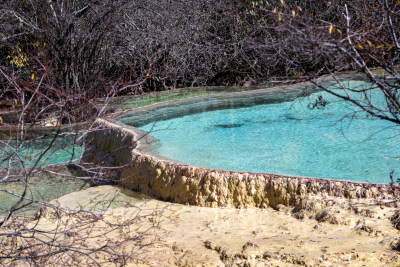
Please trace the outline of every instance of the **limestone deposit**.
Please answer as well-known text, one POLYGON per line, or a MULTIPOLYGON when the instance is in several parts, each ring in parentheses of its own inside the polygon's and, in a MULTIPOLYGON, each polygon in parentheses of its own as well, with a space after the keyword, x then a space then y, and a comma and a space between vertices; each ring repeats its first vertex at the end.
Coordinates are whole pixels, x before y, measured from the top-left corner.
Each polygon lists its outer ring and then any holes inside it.
MULTIPOLYGON (((203 168, 173 161, 151 154, 152 144, 151 135, 110 118, 96 120, 99 129, 89 134, 83 162, 105 163, 109 166, 120 166, 118 183, 125 187, 158 199, 137 204, 142 211, 162 208, 164 212, 159 219, 161 232, 153 233, 160 237, 160 243, 147 249, 132 260, 133 265, 194 266, 345 266, 400 266, 399 254, 394 249, 400 248, 400 237, 398 229, 400 215, 394 211, 399 207, 399 186, 280 175, 265 173, 249 173, 203 168)), ((130 213, 128 208, 117 208, 112 211, 114 216, 122 217, 130 213)), ((146 108, 142 108, 139 114, 146 114, 146 108)))
POLYGON ((287 176, 264 173, 248 173, 201 168, 167 160, 146 153, 149 144, 142 132, 112 120, 98 119, 97 122, 101 129, 91 133, 88 139, 88 148, 84 160, 89 162, 98 161, 112 162, 116 166, 122 166, 119 180, 120 184, 126 187, 160 199, 177 203, 211 207, 234 207, 238 208, 251 207, 265 208, 270 207, 275 208, 279 205, 292 206, 302 205, 302 199, 307 196, 318 196, 323 198, 338 197, 349 199, 372 199, 386 201, 394 198, 398 191, 398 187, 382 184, 373 184, 344 181, 287 176), (97 158, 103 154, 103 158, 97 158))
MULTIPOLYGON (((91 188, 62 197, 57 201, 63 207, 72 207, 98 199, 105 200, 117 197, 117 201, 136 204, 127 206, 120 206, 108 210, 105 219, 111 222, 116 221, 122 222, 140 210, 139 215, 155 214, 130 226, 132 231, 149 228, 157 221, 157 227, 146 233, 146 238, 155 242, 144 248, 136 247, 134 243, 127 243, 123 248, 135 252, 127 266, 400 266, 400 255, 390 248, 400 240, 399 231, 394 227, 391 221, 396 210, 394 202, 378 205, 366 200, 348 200, 340 198, 332 198, 327 206, 322 206, 320 197, 312 198, 295 208, 279 205, 277 209, 268 208, 262 209, 250 207, 242 209, 228 208, 211 208, 177 204, 154 200, 145 200, 129 199, 119 187, 102 186, 91 188)), ((129 230, 121 228, 121 230, 107 234, 111 240, 119 240, 121 233, 129 230)), ((99 231, 107 231, 107 228, 99 228, 99 231)), ((92 243, 95 238, 87 241, 92 243)))

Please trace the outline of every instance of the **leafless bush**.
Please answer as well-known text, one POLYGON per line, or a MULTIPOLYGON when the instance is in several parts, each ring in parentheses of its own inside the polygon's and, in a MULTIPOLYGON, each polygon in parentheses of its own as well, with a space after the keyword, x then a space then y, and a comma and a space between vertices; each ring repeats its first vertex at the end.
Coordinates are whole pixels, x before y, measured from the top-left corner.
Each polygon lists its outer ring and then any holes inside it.
POLYGON ((399 125, 399 114, 400 110, 399 93, 400 78, 398 65, 400 48, 398 40, 398 31, 400 8, 396 3, 384 0, 376 2, 373 6, 365 6, 365 2, 357 1, 349 3, 345 1, 336 1, 325 8, 308 6, 300 8, 293 3, 278 7, 267 9, 261 8, 265 13, 279 18, 274 27, 280 29, 284 29, 285 35, 289 36, 292 42, 304 50, 298 53, 292 49, 286 49, 289 53, 285 52, 285 46, 281 48, 280 56, 287 60, 290 65, 302 72, 305 78, 313 82, 322 89, 344 100, 352 103, 375 118, 387 120, 399 125), (337 85, 342 89, 339 93, 317 81, 318 73, 327 73, 333 75, 344 70, 357 70, 365 75, 366 79, 370 80, 370 85, 360 88, 349 88, 337 79, 337 85), (294 51, 296 55, 323 56, 317 60, 317 68, 313 71, 309 70, 308 60, 304 61, 296 56, 291 56, 294 51), (372 67, 379 67, 384 71, 383 75, 377 75, 373 72, 372 67), (383 95, 384 103, 378 100, 379 95, 383 95))
POLYGON ((31 78, 26 76, 18 66, 8 68, 0 65, 1 95, 7 109, 4 114, 11 113, 15 115, 11 121, 1 120, 0 162, 0 263, 6 265, 33 265, 40 266, 60 264, 70 266, 82 263, 101 266, 105 263, 121 266, 147 245, 154 243, 154 239, 146 239, 146 232, 156 226, 158 213, 142 214, 138 208, 130 216, 118 219, 110 219, 110 207, 112 200, 106 201, 101 209, 88 209, 84 207, 69 209, 49 202, 51 196, 55 198, 60 195, 52 195, 52 188, 48 187, 46 192, 41 192, 39 188, 49 175, 63 177, 63 183, 67 179, 115 182, 114 172, 118 172, 119 166, 89 166, 93 169, 71 169, 65 172, 66 166, 74 167, 80 162, 87 134, 96 130, 93 120, 96 116, 100 116, 106 112, 109 101, 122 90, 128 87, 136 88, 144 80, 116 81, 112 83, 103 83, 105 93, 100 104, 99 99, 90 99, 85 93, 61 90, 53 82, 54 68, 37 60, 40 67, 31 78), (141 229, 136 227, 138 221, 151 219, 154 223, 149 228, 141 229), (128 242, 131 250, 124 248, 128 242))
MULTIPOLYGON (((384 62, 396 62, 397 46, 393 45, 398 23, 398 5, 393 1, 380 0, 368 5, 363 1, 352 1, 338 0, 325 3, 310 0, 299 3, 295 1, 211 1, 207 0, 193 1, 90 1, 15 1, 1 5, 0 22, 4 30, 1 42, 2 65, 7 66, 12 60, 4 60, 8 56, 18 59, 19 48, 22 54, 44 57, 42 61, 55 70, 51 84, 62 90, 82 93, 89 97, 105 94, 104 87, 100 81, 123 83, 139 77, 148 79, 139 87, 134 88, 128 87, 120 93, 136 93, 195 85, 218 85, 235 84, 248 80, 263 81, 287 80, 301 76, 305 72, 309 75, 317 75, 331 71, 350 70, 358 68, 351 56, 339 50, 337 46, 350 47, 345 37, 348 28, 358 53, 365 54, 367 66, 373 67, 382 64, 370 57, 383 56, 384 62), (351 18, 347 25, 345 5, 351 18), (153 70, 150 78, 149 69, 153 70)), ((32 73, 25 69, 28 78, 32 73)))
MULTIPOLYGON (((6 183, 21 183, 21 192, 0 187, 0 191, 16 197, 11 206, 1 210, 0 236, 0 260, 10 265, 15 261, 39 265, 50 263, 69 265, 80 262, 84 257, 87 263, 99 264, 107 257, 117 265, 123 264, 130 255, 122 250, 123 242, 99 236, 98 226, 104 227, 112 231, 118 231, 126 226, 133 226, 140 215, 120 223, 111 223, 105 220, 105 213, 67 210, 46 202, 31 198, 32 176, 54 172, 55 163, 49 165, 50 156, 67 147, 73 147, 66 163, 72 164, 81 157, 78 147, 82 146, 87 133, 94 130, 91 120, 107 112, 107 103, 113 96, 129 93, 138 94, 142 92, 197 85, 220 85, 239 84, 247 80, 289 82, 294 79, 310 80, 323 89, 357 106, 373 116, 400 124, 400 103, 399 96, 400 76, 398 68, 400 48, 398 38, 400 7, 395 1, 381 0, 369 3, 359 0, 352 1, 338 0, 328 2, 316 1, 230 1, 226 0, 170 1, 87 0, 83 1, 11 0, 0 2, 0 110, 15 114, 13 122, 0 120, 1 126, 11 129, 6 139, 0 142, 0 186, 6 183), (338 82, 342 89, 340 95, 315 79, 322 74, 335 74, 344 70, 358 70, 364 73, 371 83, 369 87, 352 89, 338 82), (43 208, 34 219, 17 217, 19 211, 33 206, 43 208), (385 103, 376 104, 370 92, 378 90, 384 95, 385 103), (373 66, 382 68, 390 80, 379 79, 372 71, 373 66), (40 220, 53 220, 54 229, 41 229, 40 220), (52 127, 51 131, 34 134, 36 125, 52 127), (103 238, 96 246, 88 246, 85 240, 103 238), (64 130, 66 125, 75 126, 74 131, 64 130), (76 123, 88 120, 85 127, 76 123)), ((111 164, 104 166, 84 166, 84 173, 89 175, 80 179, 101 179, 109 181, 119 169, 111 164)), ((133 232, 124 237, 142 246, 144 232, 133 232)))
MULTIPOLYGON (((108 212, 107 208, 98 210, 72 209, 62 208, 55 204, 40 203, 42 207, 34 218, 24 217, 15 217, 2 221, 0 227, 0 247, 1 251, 0 262, 5 265, 26 265, 45 266, 49 265, 74 266, 81 264, 86 264, 100 266, 104 264, 111 264, 117 266, 124 266, 143 249, 157 241, 154 236, 148 237, 151 231, 158 226, 158 219, 161 211, 156 210, 150 213, 142 213, 138 207, 131 207, 130 212, 123 217, 114 216, 108 212), (144 227, 139 226, 139 222, 144 220, 153 222, 144 227)), ((105 204, 110 205, 111 201, 105 204)))

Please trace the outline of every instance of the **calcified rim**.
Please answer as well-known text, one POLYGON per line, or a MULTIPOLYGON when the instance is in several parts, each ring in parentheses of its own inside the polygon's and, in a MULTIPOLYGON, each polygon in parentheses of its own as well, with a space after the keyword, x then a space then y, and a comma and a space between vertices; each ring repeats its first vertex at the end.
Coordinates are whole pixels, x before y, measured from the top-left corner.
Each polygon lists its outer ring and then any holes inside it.
MULTIPOLYGON (((115 113, 103 119, 97 121, 102 124, 106 123, 110 127, 116 126, 130 132, 133 136, 135 144, 134 153, 147 156, 156 160, 179 165, 179 166, 192 167, 202 170, 214 171, 224 173, 229 173, 263 175, 268 175, 306 180, 320 181, 343 182, 357 185, 385 187, 391 185, 386 183, 374 183, 327 178, 280 174, 249 172, 210 168, 187 163, 174 160, 152 153, 154 149, 153 145, 155 138, 149 133, 123 123, 125 118, 138 117, 138 122, 133 126, 137 127, 155 121, 157 117, 161 114, 161 119, 172 118, 202 112, 206 110, 226 109, 229 101, 229 108, 236 108, 250 106, 247 100, 252 99, 251 106, 261 104, 274 103, 293 100, 299 97, 307 96, 318 91, 311 83, 299 83, 301 84, 288 85, 237 92, 194 97, 177 100, 162 102, 142 107, 129 109, 122 112, 115 113), (186 108, 190 111, 184 114, 180 112, 186 108), (165 111, 171 112, 166 115, 165 111)), ((346 74, 340 76, 340 79, 346 79, 363 80, 363 76, 346 74)), ((324 82, 330 82, 331 79, 325 78, 324 82)))

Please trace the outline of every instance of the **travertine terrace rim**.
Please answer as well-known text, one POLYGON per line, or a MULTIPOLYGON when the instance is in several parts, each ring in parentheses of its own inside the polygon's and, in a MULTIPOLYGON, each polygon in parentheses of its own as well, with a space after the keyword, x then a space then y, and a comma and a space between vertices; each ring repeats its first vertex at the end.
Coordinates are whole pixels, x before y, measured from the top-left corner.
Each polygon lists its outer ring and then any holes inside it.
MULTIPOLYGON (((244 172, 206 168, 178 162, 151 154, 151 135, 146 135, 141 131, 118 120, 133 116, 142 117, 142 121, 151 120, 156 116, 168 112, 172 115, 186 105, 190 111, 196 113, 203 101, 211 101, 210 109, 217 109, 226 107, 227 100, 234 102, 234 107, 238 107, 244 104, 243 99, 247 97, 259 97, 260 101, 278 101, 277 92, 284 92, 285 97, 296 97, 304 95, 304 87, 310 88, 308 84, 301 84, 228 94, 189 98, 159 103, 143 107, 131 109, 127 112, 112 115, 107 118, 99 119, 95 122, 102 126, 104 130, 91 133, 89 145, 93 147, 90 153, 106 152, 114 158, 115 164, 124 167, 121 173, 120 184, 124 186, 161 199, 178 203, 215 207, 219 206, 246 207, 251 206, 260 207, 297 204, 304 196, 315 195, 320 195, 333 197, 389 199, 393 196, 393 187, 388 184, 375 184, 363 182, 297 176, 266 173, 244 172)), ((87 158, 90 162, 93 157, 87 153, 87 158)))

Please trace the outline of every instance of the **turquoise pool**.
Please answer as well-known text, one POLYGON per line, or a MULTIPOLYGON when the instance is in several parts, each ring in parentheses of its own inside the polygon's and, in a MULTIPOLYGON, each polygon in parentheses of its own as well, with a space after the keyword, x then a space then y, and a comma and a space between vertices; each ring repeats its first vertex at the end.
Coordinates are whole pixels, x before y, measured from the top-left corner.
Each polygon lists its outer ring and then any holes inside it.
POLYGON ((74 140, 79 136, 72 134, 61 134, 53 138, 48 138, 42 137, 35 139, 27 139, 22 142, 13 140, 12 141, 0 140, 0 170, 10 167, 12 169, 31 167, 49 166, 50 165, 59 166, 78 162, 83 152, 83 141, 77 142, 74 140), (46 148, 53 142, 49 150, 46 148))
MULTIPOLYGON (((71 172, 65 165, 77 162, 80 158, 83 148, 82 142, 75 142, 77 136, 74 134, 66 133, 55 136, 55 140, 49 137, 41 136, 34 139, 27 139, 22 142, 14 140, 0 140, 0 173, 4 175, 11 169, 11 175, 7 179, 3 180, 4 176, 0 175, 0 216, 7 214, 9 208, 18 202, 19 198, 13 194, 21 195, 24 189, 26 183, 29 185, 26 197, 37 201, 47 202, 72 192, 87 188, 89 185, 86 181, 77 179, 76 174, 71 172), (31 175, 27 175, 23 170, 27 170, 32 167, 39 167, 31 175), (40 168, 45 166, 48 172, 40 172, 40 168), (49 150, 47 147, 53 142, 49 150)), ((31 216, 35 214, 42 205, 37 203, 33 203, 15 213, 21 216, 31 216)), ((25 200, 22 204, 29 203, 29 200, 25 200)))
MULTIPOLYGON (((390 171, 394 170, 396 176, 399 165, 400 154, 398 150, 400 142, 398 129, 392 123, 373 118, 350 105, 325 92, 320 92, 285 102, 257 105, 238 108, 214 110, 186 115, 184 110, 181 115, 140 125, 140 129, 148 131, 158 140, 152 153, 177 161, 203 167, 248 172, 261 172, 368 182, 375 183, 388 183, 390 171), (328 102, 326 106, 312 107, 319 97, 328 102)), ((348 86, 355 87, 367 86, 363 81, 350 81, 348 86)), ((377 92, 375 100, 379 102, 384 101, 377 92)))

